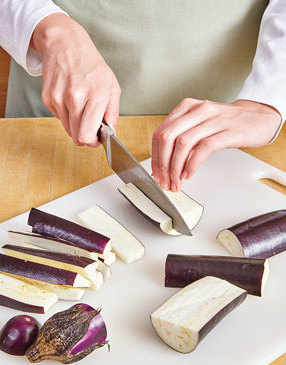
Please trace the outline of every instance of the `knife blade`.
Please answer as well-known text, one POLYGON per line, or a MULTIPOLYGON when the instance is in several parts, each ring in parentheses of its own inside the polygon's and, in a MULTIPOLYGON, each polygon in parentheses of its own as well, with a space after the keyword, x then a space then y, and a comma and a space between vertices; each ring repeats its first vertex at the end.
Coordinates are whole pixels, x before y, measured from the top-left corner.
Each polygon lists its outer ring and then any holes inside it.
POLYGON ((178 210, 165 194, 162 189, 158 186, 150 175, 134 157, 123 145, 116 137, 111 127, 103 120, 99 134, 99 138, 105 149, 108 162, 110 166, 125 184, 132 183, 140 190, 173 220, 173 227, 180 233, 191 236, 192 234, 186 223, 178 210))

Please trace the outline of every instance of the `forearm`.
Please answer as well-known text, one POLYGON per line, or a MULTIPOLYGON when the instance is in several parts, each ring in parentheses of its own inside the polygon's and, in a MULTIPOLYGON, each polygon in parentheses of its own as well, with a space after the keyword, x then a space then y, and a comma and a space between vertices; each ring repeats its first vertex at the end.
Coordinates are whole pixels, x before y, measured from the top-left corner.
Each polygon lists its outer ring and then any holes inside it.
POLYGON ((30 40, 33 32, 38 23, 48 16, 55 13, 65 13, 50 0, 2 0, 0 3, 0 45, 28 72, 33 75, 40 75, 42 67, 41 62, 41 55, 37 52, 29 48, 30 40))

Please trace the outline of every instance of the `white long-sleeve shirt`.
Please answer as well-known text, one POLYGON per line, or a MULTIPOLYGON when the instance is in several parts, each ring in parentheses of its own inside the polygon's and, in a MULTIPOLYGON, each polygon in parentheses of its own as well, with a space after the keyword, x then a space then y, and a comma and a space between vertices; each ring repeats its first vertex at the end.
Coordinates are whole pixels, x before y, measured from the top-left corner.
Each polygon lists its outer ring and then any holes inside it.
MULTIPOLYGON (((252 70, 237 98, 238 99, 246 99, 270 105, 277 109, 280 112, 283 122, 286 118, 286 4, 286 0, 270 0, 269 4, 263 16, 261 24, 257 48, 253 64, 252 70)), ((0 0, 0 45, 30 74, 34 76, 41 76, 42 68, 42 61, 41 54, 29 48, 31 36, 36 26, 44 17, 57 12, 66 13, 52 2, 52 0, 0 0)))

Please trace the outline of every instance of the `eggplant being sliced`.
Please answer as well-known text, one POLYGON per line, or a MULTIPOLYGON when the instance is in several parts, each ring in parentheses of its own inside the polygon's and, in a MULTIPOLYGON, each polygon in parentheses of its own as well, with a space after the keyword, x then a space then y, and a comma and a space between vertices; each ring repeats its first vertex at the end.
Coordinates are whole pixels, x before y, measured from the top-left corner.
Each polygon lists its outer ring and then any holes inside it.
MULTIPOLYGON (((167 215, 134 185, 129 183, 119 188, 119 192, 146 218, 158 227, 165 233, 171 235, 180 235, 180 233, 173 228, 172 218, 167 215)), ((198 223, 203 213, 203 206, 198 203, 189 197, 188 195, 181 191, 175 192, 164 190, 166 195, 176 207, 186 222, 186 223, 191 231, 198 223)))
POLYGON ((286 210, 278 210, 254 217, 250 218, 227 229, 220 231, 217 236, 217 240, 234 256, 256 258, 268 258, 286 250, 286 210))
POLYGON ((88 228, 96 231, 100 233, 108 232, 110 239, 112 250, 120 259, 127 263, 133 262, 143 257, 145 253, 145 249, 142 243, 132 234, 115 219, 99 206, 96 205, 82 212, 78 216, 79 222, 88 228))
POLYGON ((81 248, 90 252, 95 252, 101 254, 103 254, 111 250, 111 246, 109 242, 109 238, 101 234, 86 228, 73 222, 67 220, 42 211, 32 208, 28 218, 28 225, 32 226, 32 231, 35 233, 64 240, 68 244, 81 248))
POLYGON ((28 248, 15 245, 7 245, 2 246, 2 248, 7 255, 28 261, 38 263, 52 267, 70 271, 77 273, 91 282, 93 289, 98 285, 97 281, 98 277, 96 269, 97 269, 97 261, 85 257, 81 257, 54 252, 35 248, 28 248))
POLYGON ((202 256, 182 255, 168 254, 165 265, 165 287, 183 287, 200 279, 206 276, 214 276, 228 281, 235 285, 245 289, 250 294, 258 296, 262 296, 268 277, 269 269, 268 259, 258 259, 223 256, 202 256))
POLYGON ((38 313, 42 314, 47 312, 58 300, 57 295, 53 293, 22 281, 4 274, 0 273, 0 305, 12 308, 18 310, 27 312, 38 313))
MULTIPOLYGON (((188 353, 194 350, 199 343, 224 317, 245 300, 247 295, 246 291, 224 280, 209 276, 201 279, 191 284, 180 290, 156 310, 151 315, 151 321, 156 332, 163 341, 173 349, 182 353, 188 353)), ((229 336, 229 333, 225 335, 229 336)))

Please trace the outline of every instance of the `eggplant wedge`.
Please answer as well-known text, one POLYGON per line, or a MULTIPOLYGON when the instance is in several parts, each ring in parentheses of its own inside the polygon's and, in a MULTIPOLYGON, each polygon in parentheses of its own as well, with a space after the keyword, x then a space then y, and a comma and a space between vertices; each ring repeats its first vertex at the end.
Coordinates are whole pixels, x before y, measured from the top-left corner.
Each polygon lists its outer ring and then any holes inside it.
POLYGON ((57 295, 53 293, 46 290, 41 289, 35 286, 22 281, 4 274, 0 273, 0 305, 15 309, 21 311, 44 314, 58 301, 57 295))
POLYGON ((250 218, 227 229, 220 231, 217 236, 217 239, 221 245, 225 247, 233 256, 255 258, 268 258, 286 250, 286 210, 278 210, 254 217, 250 218))
MULTIPOLYGON (((180 235, 180 233, 173 228, 172 218, 167 215, 134 185, 129 183, 119 188, 119 192, 147 219, 152 222, 155 226, 159 227, 164 233, 171 235, 180 235)), ((166 195, 176 207, 184 219, 190 230, 191 230, 197 225, 203 214, 203 206, 195 201, 182 191, 175 192, 163 190, 166 195)))
MULTIPOLYGON (((175 350, 184 353, 188 353, 194 350, 202 339, 229 313, 240 304, 244 301, 247 295, 246 291, 224 280, 209 276, 201 279, 191 284, 180 290, 156 310, 151 315, 151 321, 154 328, 161 339, 169 346, 175 350)), ((228 332, 227 336, 231 335, 228 332)))
POLYGON ((33 233, 55 238, 66 241, 69 244, 83 249, 92 252, 103 254, 111 249, 109 238, 101 234, 86 228, 73 222, 67 220, 51 214, 32 208, 28 218, 28 223, 32 228, 33 233))
POLYGON ((145 249, 142 243, 132 234, 115 219, 99 206, 96 205, 78 214, 78 218, 81 224, 90 229, 98 232, 102 234, 107 231, 110 238, 110 242, 113 252, 122 260, 127 263, 133 262, 143 257, 145 253, 145 249))
POLYGON ((88 258, 54 252, 35 248, 28 248, 15 245, 7 245, 2 246, 3 251, 8 255, 14 257, 24 260, 32 262, 38 263, 52 267, 70 271, 77 273, 85 278, 90 281, 93 287, 97 286, 97 261, 88 258))
POLYGON ((167 256, 165 267, 165 287, 183 287, 206 276, 214 276, 226 280, 239 287, 246 290, 250 295, 262 296, 268 278, 269 268, 268 259, 258 259, 223 256, 207 256, 177 255, 171 254, 167 256))

